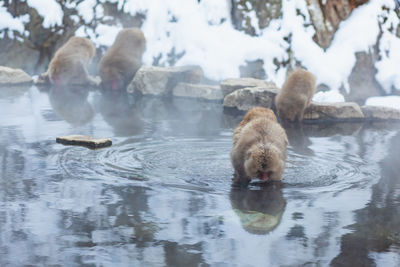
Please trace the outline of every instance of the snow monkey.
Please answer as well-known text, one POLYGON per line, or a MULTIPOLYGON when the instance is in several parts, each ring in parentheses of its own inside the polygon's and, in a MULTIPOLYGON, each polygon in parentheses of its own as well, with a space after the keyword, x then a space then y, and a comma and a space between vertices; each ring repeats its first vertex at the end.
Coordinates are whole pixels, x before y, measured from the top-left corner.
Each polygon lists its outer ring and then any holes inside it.
POLYGON ((281 89, 275 99, 275 103, 277 110, 277 114, 282 120, 294 122, 296 120, 300 122, 303 120, 304 111, 309 105, 314 94, 316 90, 316 83, 315 78, 313 74, 303 69, 297 69, 290 74, 287 78, 281 89))
POLYGON ((288 140, 285 131, 277 121, 275 116, 271 109, 256 107, 249 110, 242 121, 235 130, 233 139, 234 143, 231 152, 231 159, 235 172, 234 183, 247 185, 253 178, 258 178, 262 181, 278 181, 282 179, 282 174, 284 169, 286 157, 286 149, 288 144, 288 140))
POLYGON ((91 84, 95 81, 88 75, 87 67, 91 60, 95 54, 95 48, 89 39, 81 37, 71 37, 65 44, 58 49, 50 63, 47 73, 43 74, 43 75, 48 77, 51 83, 58 86, 91 84))
POLYGON ((119 90, 125 89, 132 79, 135 74, 142 64, 142 56, 146 47, 146 41, 144 35, 140 29, 136 28, 126 28, 119 32, 112 46, 107 51, 100 61, 99 66, 99 71, 102 82, 102 86, 104 89, 119 90))
POLYGON ((261 107, 253 107, 247 112, 242 120, 236 128, 234 132, 233 141, 235 145, 238 139, 239 139, 240 133, 243 127, 244 126, 250 121, 257 117, 263 116, 263 117, 267 118, 276 122, 277 120, 275 115, 273 111, 270 109, 265 108, 261 107))

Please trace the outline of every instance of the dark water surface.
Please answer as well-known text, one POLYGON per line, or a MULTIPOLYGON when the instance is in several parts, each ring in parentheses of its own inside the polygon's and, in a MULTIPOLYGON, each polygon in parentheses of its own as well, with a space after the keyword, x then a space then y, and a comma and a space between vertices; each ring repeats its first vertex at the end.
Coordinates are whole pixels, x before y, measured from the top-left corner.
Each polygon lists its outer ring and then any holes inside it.
POLYGON ((0 89, 0 266, 80 266, 328 266, 400 266, 400 125, 391 124, 354 124, 308 125, 287 128, 290 143, 283 183, 265 186, 255 184, 246 189, 231 189, 231 180, 233 172, 229 158, 233 128, 241 118, 223 115, 219 104, 208 104, 183 100, 144 99, 137 101, 102 96, 98 93, 73 93, 54 90, 45 94, 34 87, 27 90, 12 88, 0 89), (99 137, 112 137, 113 147, 97 150, 55 144, 55 136, 83 134, 99 137))

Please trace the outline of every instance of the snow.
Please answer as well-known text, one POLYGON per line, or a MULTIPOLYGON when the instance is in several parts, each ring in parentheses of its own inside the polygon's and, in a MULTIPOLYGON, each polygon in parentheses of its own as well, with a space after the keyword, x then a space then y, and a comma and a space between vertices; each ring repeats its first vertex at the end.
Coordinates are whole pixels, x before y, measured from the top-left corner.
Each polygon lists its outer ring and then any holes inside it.
POLYGON ((390 107, 391 108, 400 109, 400 96, 396 96, 390 95, 392 96, 375 97, 371 97, 367 99, 365 104, 367 105, 376 106, 390 107))
MULTIPOLYGON (((387 93, 391 93, 392 87, 396 88, 400 91, 400 76, 398 71, 396 71, 400 69, 400 39, 393 33, 388 30, 384 31, 380 41, 380 54, 381 60, 376 63, 376 67, 378 71, 376 77, 377 81, 382 85, 384 89, 387 93)), ((399 19, 393 11, 387 16, 387 20, 385 24, 390 29, 391 27, 395 29, 399 23, 399 19)), ((394 7, 394 2, 392 7, 394 7)))
POLYGON ((94 17, 94 12, 93 8, 96 3, 96 0, 86 0, 82 2, 76 7, 78 12, 83 18, 86 23, 89 23, 94 17))
POLYGON ((28 5, 36 9, 40 16, 44 18, 43 25, 46 29, 47 28, 57 25, 62 25, 62 23, 63 13, 60 5, 54 0, 27 0, 28 5))
POLYGON ((0 31, 4 29, 6 29, 11 30, 9 31, 15 30, 21 33, 23 33, 24 29, 23 20, 20 19, 22 18, 13 18, 10 13, 8 13, 6 8, 2 6, 0 6, 0 31))
POLYGON ((314 95, 312 100, 316 102, 329 103, 345 102, 344 96, 337 91, 336 90, 332 90, 330 91, 322 92, 318 92, 314 95))

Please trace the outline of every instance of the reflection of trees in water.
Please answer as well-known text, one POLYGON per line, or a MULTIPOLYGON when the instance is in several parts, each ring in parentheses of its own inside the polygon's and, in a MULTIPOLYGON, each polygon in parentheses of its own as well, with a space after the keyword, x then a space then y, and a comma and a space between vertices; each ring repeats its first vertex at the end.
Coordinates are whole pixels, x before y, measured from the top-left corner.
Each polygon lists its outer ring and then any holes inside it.
MULTIPOLYGON (((388 252, 392 246, 400 247, 400 186, 399 171, 398 167, 400 156, 400 133, 391 139, 390 145, 387 146, 388 152, 387 156, 380 162, 381 170, 381 178, 378 183, 372 187, 372 194, 370 203, 364 208, 355 212, 356 216, 356 224, 349 226, 353 233, 345 234, 341 239, 341 253, 330 263, 334 266, 376 266, 374 259, 370 255, 371 252, 388 252)), ((379 151, 374 152, 379 153, 379 151)))
POLYGON ((15 200, 16 198, 25 199, 31 198, 35 196, 33 192, 34 192, 35 183, 32 176, 30 168, 34 167, 28 163, 33 161, 31 159, 27 161, 26 155, 28 151, 31 153, 36 153, 36 146, 33 144, 26 144, 24 139, 17 127, 0 127, 0 200, 5 201, 15 200))
POLYGON ((175 242, 163 241, 163 244, 165 256, 165 262, 166 266, 206 266, 204 260, 202 256, 202 252, 203 248, 201 243, 191 244, 179 244, 175 242))
POLYGON ((255 234, 266 234, 277 227, 279 224, 286 206, 286 202, 283 196, 281 183, 272 183, 274 184, 263 185, 259 188, 232 188, 230 195, 231 206, 239 218, 244 229, 250 233, 255 234))

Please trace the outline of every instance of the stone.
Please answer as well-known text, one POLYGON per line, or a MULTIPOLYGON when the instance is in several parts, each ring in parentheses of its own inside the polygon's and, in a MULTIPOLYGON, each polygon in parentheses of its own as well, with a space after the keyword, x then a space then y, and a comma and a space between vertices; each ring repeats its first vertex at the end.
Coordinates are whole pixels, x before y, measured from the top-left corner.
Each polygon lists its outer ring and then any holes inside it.
POLYGON ((230 78, 232 79, 227 79, 222 81, 220 84, 221 89, 224 97, 233 92, 236 90, 245 88, 254 87, 263 87, 273 89, 277 89, 276 85, 275 84, 271 82, 267 82, 263 80, 252 78, 230 78))
POLYGON ((313 120, 336 121, 359 121, 364 119, 364 116, 359 105, 353 102, 335 103, 323 103, 311 102, 310 106, 305 110, 304 115, 304 120, 313 120))
POLYGON ((200 66, 167 67, 143 66, 138 71, 132 81, 129 85, 127 89, 127 93, 132 93, 137 92, 143 95, 170 96, 174 87, 180 82, 191 83, 199 83, 203 78, 203 71, 200 66))
POLYGON ((220 86, 210 85, 199 84, 179 83, 173 90, 173 96, 182 97, 195 98, 208 100, 221 101, 223 100, 222 92, 221 91, 220 86))
POLYGON ((278 92, 278 90, 270 88, 260 87, 248 87, 250 88, 245 88, 237 90, 231 93, 224 98, 223 104, 224 108, 232 108, 236 109, 240 111, 246 111, 255 106, 260 106, 268 108, 272 108, 274 105, 274 99, 278 92))
POLYGON ((398 109, 391 108, 387 107, 373 106, 362 106, 361 109, 363 113, 367 120, 400 120, 400 110, 398 109))
POLYGON ((31 84, 33 81, 32 77, 31 77, 21 69, 15 69, 3 66, 0 66, 0 85, 16 85, 27 84, 31 84))
POLYGON ((113 144, 112 143, 111 139, 107 138, 100 138, 96 139, 89 136, 79 135, 71 135, 69 136, 65 136, 57 137, 55 142, 60 143, 66 145, 75 145, 82 146, 93 149, 101 148, 110 146, 113 144))

